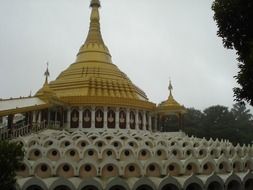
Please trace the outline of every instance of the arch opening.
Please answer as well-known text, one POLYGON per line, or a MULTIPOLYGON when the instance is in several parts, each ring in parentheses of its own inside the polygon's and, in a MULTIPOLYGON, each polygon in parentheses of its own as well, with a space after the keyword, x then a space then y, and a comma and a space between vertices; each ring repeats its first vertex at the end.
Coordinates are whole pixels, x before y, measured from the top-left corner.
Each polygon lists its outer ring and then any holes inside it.
POLYGON ((207 190, 223 190, 223 188, 221 184, 215 181, 213 182, 212 182, 208 185, 207 190))
POLYGON ((240 188, 241 187, 239 182, 235 180, 233 180, 229 182, 227 186, 227 190, 239 190, 240 188))
POLYGON ((31 185, 33 186, 29 186, 28 188, 25 189, 28 190, 43 190, 40 186, 36 185, 31 185))
POLYGON ((71 190, 68 186, 62 185, 55 187, 54 190, 71 190))
POLYGON ((153 188, 147 185, 143 185, 139 186, 136 190, 153 190, 153 188))
POLYGON ((253 179, 249 179, 245 182, 244 189, 247 190, 252 190, 253 188, 253 179))
POLYGON ((90 185, 87 186, 82 188, 81 190, 99 190, 97 187, 90 185))
POLYGON ((112 187, 108 190, 128 190, 124 187, 119 185, 116 185, 112 187))
POLYGON ((202 190, 201 186, 199 184, 195 183, 192 183, 188 185, 185 190, 202 190))
POLYGON ((164 190, 179 190, 177 186, 173 184, 167 184, 161 189, 164 190))

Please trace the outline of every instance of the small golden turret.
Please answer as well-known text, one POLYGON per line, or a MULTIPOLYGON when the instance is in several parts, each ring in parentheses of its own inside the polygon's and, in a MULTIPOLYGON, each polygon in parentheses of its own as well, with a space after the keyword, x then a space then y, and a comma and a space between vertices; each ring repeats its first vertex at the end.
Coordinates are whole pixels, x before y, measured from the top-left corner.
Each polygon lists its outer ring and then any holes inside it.
POLYGON ((50 87, 48 82, 48 78, 50 75, 48 67, 48 63, 47 62, 47 67, 45 73, 44 72, 45 80, 43 87, 37 92, 35 96, 39 97, 45 101, 49 102, 51 98, 52 99, 56 98, 56 95, 50 87))
POLYGON ((179 104, 174 98, 172 93, 173 87, 170 79, 169 83, 169 87, 168 88, 169 92, 169 96, 167 100, 165 101, 164 101, 158 105, 157 111, 161 113, 174 112, 180 112, 185 113, 186 111, 185 107, 179 104))

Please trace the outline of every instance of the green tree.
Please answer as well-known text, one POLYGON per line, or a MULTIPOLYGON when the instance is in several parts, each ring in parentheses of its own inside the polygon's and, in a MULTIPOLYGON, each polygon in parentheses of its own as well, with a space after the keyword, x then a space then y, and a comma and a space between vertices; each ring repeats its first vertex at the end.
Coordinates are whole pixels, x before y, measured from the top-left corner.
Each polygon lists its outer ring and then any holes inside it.
POLYGON ((216 106, 212 106, 208 108, 203 111, 204 116, 202 126, 203 124, 203 129, 205 133, 205 137, 210 138, 229 139, 233 142, 235 140, 231 138, 236 135, 236 131, 234 123, 234 119, 233 114, 229 111, 228 107, 217 105, 216 106))
POLYGON ((202 125, 203 113, 199 110, 193 108, 189 108, 188 107, 187 112, 184 117, 184 125, 183 129, 188 135, 192 135, 196 136, 201 137, 204 135, 203 132, 202 127, 203 129, 202 125))
POLYGON ((212 5, 212 9, 214 12, 214 19, 216 22, 218 27, 218 31, 217 33, 219 37, 222 37, 224 47, 230 49, 235 49, 237 53, 238 57, 239 65, 238 63, 239 71, 236 77, 237 83, 241 86, 234 88, 234 93, 236 100, 241 101, 245 101, 249 103, 253 106, 253 43, 253 0, 214 0, 212 5))
POLYGON ((7 141, 0 141, 0 189, 10 190, 13 189, 14 186, 16 182, 15 175, 16 177, 15 171, 19 169, 20 165, 20 163, 23 159, 24 155, 24 152, 22 148, 22 145, 14 143, 11 143, 7 141))
POLYGON ((237 135, 240 139, 239 140, 240 143, 249 144, 253 141, 253 128, 252 113, 251 115, 249 108, 248 110, 244 104, 236 103, 235 105, 234 103, 232 110, 231 108, 231 113, 232 113, 235 119, 235 123, 236 131, 238 132, 237 135))

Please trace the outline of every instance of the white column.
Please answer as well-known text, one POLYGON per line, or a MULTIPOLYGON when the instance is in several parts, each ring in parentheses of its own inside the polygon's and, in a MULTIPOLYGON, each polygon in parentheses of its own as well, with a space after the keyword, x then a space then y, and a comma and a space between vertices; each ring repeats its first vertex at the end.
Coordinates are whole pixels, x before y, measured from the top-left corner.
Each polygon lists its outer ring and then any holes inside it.
POLYGON ((129 107, 126 111, 126 127, 129 131, 130 127, 130 111, 129 107))
POLYGON ((57 111, 55 111, 55 125, 57 121, 57 111))
POLYGON ((92 112, 91 115, 91 128, 95 128, 95 107, 92 107, 91 112, 92 112))
POLYGON ((41 111, 39 111, 38 122, 39 123, 41 123, 41 111))
POLYGON ((148 116, 148 130, 151 131, 152 131, 152 118, 150 114, 148 116))
POLYGON ((146 127, 146 111, 143 111, 143 130, 147 130, 146 127))
POLYGON ((115 126, 116 129, 119 129, 119 108, 116 108, 115 121, 116 121, 115 126))
POLYGON ((83 126, 83 108, 81 107, 79 107, 79 128, 81 129, 83 126))
POLYGON ((104 128, 107 129, 108 128, 107 124, 108 112, 108 108, 106 107, 104 107, 104 128))
POLYGON ((154 120, 154 132, 158 131, 157 130, 157 115, 155 115, 154 120))
POLYGON ((33 111, 33 123, 36 123, 36 111, 33 111))
POLYGON ((50 110, 48 108, 48 125, 52 124, 50 122, 50 110))
POLYGON ((139 129, 139 123, 138 110, 136 110, 135 117, 135 128, 136 130, 139 129))
POLYGON ((67 114, 67 128, 70 128, 71 126, 71 107, 68 107, 67 114))

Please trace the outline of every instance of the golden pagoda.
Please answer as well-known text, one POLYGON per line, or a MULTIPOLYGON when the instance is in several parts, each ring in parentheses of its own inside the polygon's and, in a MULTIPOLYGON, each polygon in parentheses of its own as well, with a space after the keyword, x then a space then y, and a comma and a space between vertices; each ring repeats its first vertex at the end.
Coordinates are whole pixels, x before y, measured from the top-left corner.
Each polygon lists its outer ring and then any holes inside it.
POLYGON ((89 32, 86 40, 79 50, 75 63, 71 64, 68 69, 67 69, 60 74, 55 81, 50 82, 50 86, 57 95, 59 99, 68 104, 73 106, 78 105, 98 105, 105 106, 103 105, 130 107, 134 107, 141 109, 154 110, 154 104, 150 103, 145 93, 130 81, 126 74, 119 70, 117 66, 112 63, 111 56, 109 51, 104 42, 100 31, 99 12, 98 10, 100 6, 99 1, 92 1, 91 6, 92 10, 90 18, 90 23, 89 32))
POLYGON ((182 119, 187 110, 175 100, 172 94, 173 87, 170 80, 168 99, 157 106, 148 100, 147 96, 142 90, 132 83, 130 79, 112 63, 111 55, 102 38, 100 30, 99 16, 100 0, 91 0, 90 5, 91 9, 90 24, 88 36, 78 52, 76 60, 53 81, 48 81, 49 73, 48 66, 45 73, 45 81, 41 89, 33 96, 0 100, 0 120, 3 124, 3 118, 7 118, 7 125, 0 126, 0 140, 9 140, 22 145, 25 152, 25 157, 16 173, 16 183, 13 189, 18 190, 205 190, 253 190, 253 146, 234 146, 229 141, 190 137, 182 132, 163 132, 163 126, 164 118, 173 115, 179 119, 179 130, 182 126, 182 119), (25 119, 15 123, 18 113, 23 115, 25 119))

